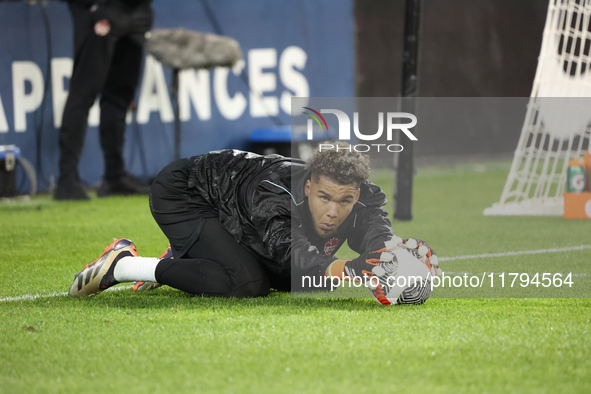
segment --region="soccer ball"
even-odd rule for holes
[[[367,283],[373,297],[379,302],[384,305],[409,304],[422,304],[428,299],[432,291],[431,285],[433,276],[436,274],[435,269],[429,262],[426,256],[421,256],[416,250],[400,245],[394,249],[382,254],[378,267],[382,269],[374,269],[375,276],[370,277]]]

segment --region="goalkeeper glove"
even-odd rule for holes
[[[417,258],[421,259],[426,256],[427,260],[432,267],[435,275],[440,276],[444,273],[439,267],[438,257],[433,249],[424,241],[420,239],[416,238],[405,238],[400,240],[400,244],[406,247],[408,251],[414,255]],[[388,245],[388,241],[386,244]]]
[[[364,253],[357,258],[349,261],[339,260],[335,261],[326,268],[325,275],[331,277],[338,277],[345,280],[351,280],[364,283],[369,289],[374,298],[380,303],[389,305],[391,303],[386,298],[393,286],[387,282],[392,281],[392,277],[396,274],[395,255],[391,253],[385,247],[378,250]]]
[[[392,261],[393,255],[391,251],[402,245],[405,248],[418,259],[426,258],[436,275],[441,276],[443,272],[439,267],[438,259],[434,250],[430,248],[426,242],[417,238],[402,238],[395,236],[389,241],[385,242],[384,248],[364,253],[357,258],[352,260],[337,260],[330,264],[325,271],[325,275],[331,277],[340,277],[341,279],[360,280],[366,279],[371,276],[375,275],[379,277],[383,277],[388,274],[391,267],[387,264]]]
[[[386,272],[380,263],[382,261],[392,261],[392,255],[384,248],[374,251],[364,253],[355,259],[346,261],[344,260],[337,260],[330,264],[325,271],[325,275],[331,277],[337,277],[344,279],[360,281],[364,282],[367,278],[375,275],[380,276],[384,276]]]

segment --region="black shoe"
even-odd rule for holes
[[[90,200],[91,198],[89,194],[83,188],[79,178],[71,178],[69,179],[59,179],[53,196],[55,200]]]
[[[117,195],[148,195],[150,192],[150,187],[132,175],[127,173],[115,180],[110,180],[104,179],[97,191],[98,197],[103,197]]]

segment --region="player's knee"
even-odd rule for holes
[[[242,298],[246,298],[261,297],[267,296],[270,292],[270,286],[269,282],[267,278],[263,278],[256,281],[249,282],[236,289],[231,296]]]

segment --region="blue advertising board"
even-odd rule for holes
[[[182,126],[181,156],[186,157],[217,149],[232,148],[244,149],[248,147],[248,137],[254,129],[290,123],[290,100],[291,96],[350,97],[354,95],[354,48],[353,5],[351,0],[249,0],[218,0],[210,4],[219,25],[217,29],[201,0],[154,0],[155,17],[154,28],[183,28],[205,32],[219,33],[219,28],[239,42],[245,59],[234,68],[217,68],[210,70],[190,70],[181,72],[179,93],[180,115]],[[41,147],[42,179],[56,178],[59,154],[58,135],[73,63],[72,23],[67,4],[62,2],[30,5],[24,2],[0,2],[0,145],[14,144],[21,148],[23,156],[37,166],[37,146]],[[136,94],[137,113],[128,117],[125,152],[128,169],[134,174],[152,176],[173,159],[173,99],[170,92],[172,72],[147,55]],[[103,172],[103,162],[97,130],[99,113],[96,105],[91,111],[80,169],[82,179],[91,185],[98,182]],[[140,152],[145,152],[146,169],[141,165]],[[43,20],[44,6],[49,18]]]

